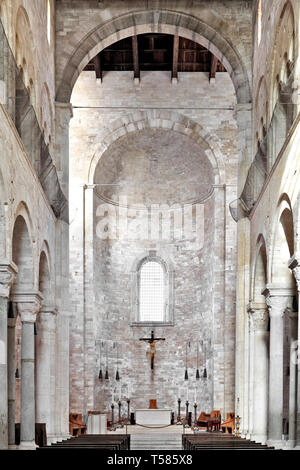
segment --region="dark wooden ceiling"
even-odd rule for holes
[[[141,35],[129,37],[113,44],[102,51],[94,58],[91,60],[84,70],[95,71],[97,78],[102,78],[103,71],[134,71],[134,76],[139,78],[140,71],[158,70],[163,71],[172,71],[172,77],[176,78],[178,72],[208,72],[213,79],[216,72],[226,72],[224,67],[213,54],[204,47],[190,40],[181,37],[164,34],[143,34]]]

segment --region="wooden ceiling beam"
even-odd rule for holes
[[[217,69],[218,63],[218,59],[215,55],[211,53],[211,58],[210,75],[210,80],[215,80],[216,76]]]
[[[100,54],[97,54],[93,59],[95,71],[96,77],[96,79],[100,79],[102,83],[103,78],[103,74],[101,64],[101,59]]]
[[[132,36],[132,40],[133,58],[134,75],[134,79],[140,80],[140,70],[139,59],[138,46],[138,42],[137,35],[133,35],[135,36]]]
[[[177,80],[178,78],[178,66],[179,48],[179,37],[178,35],[174,35],[173,38],[173,54],[172,73],[172,80]]]

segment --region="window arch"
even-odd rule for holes
[[[136,262],[132,271],[132,324],[136,326],[141,326],[157,324],[169,325],[173,325],[173,272],[170,268],[169,264],[165,262],[162,258],[158,257],[154,251],[150,251],[149,255]]]
[[[257,38],[258,46],[260,46],[262,34],[262,0],[258,0],[257,17]]]
[[[164,321],[165,301],[164,297],[165,283],[165,273],[162,264],[156,260],[147,260],[141,266],[139,274],[139,317],[140,321]]]
[[[51,5],[50,0],[47,0],[47,35],[48,43],[50,46],[51,42]]]

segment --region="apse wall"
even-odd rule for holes
[[[178,73],[178,84],[171,83],[169,72],[141,72],[140,84],[134,83],[132,72],[105,72],[102,83],[95,78],[95,73],[86,71],[79,76],[72,95],[73,115],[70,125],[70,280],[72,313],[70,410],[86,412],[90,410],[109,411],[112,399],[117,400],[121,391],[122,400],[129,392],[133,407],[147,407],[149,398],[156,398],[159,405],[175,408],[179,393],[182,400],[186,399],[187,385],[184,379],[186,342],[190,340],[191,346],[188,353],[189,399],[194,402],[196,384],[196,340],[206,340],[208,380],[199,380],[197,400],[200,407],[209,411],[212,406],[227,412],[234,410],[235,286],[236,244],[236,226],[229,212],[229,203],[236,199],[237,171],[237,143],[236,98],[230,76],[226,73],[217,73],[215,84],[210,82],[207,73]],[[204,248],[186,249],[188,243],[142,243],[114,240],[107,242],[99,240],[96,229],[99,219],[95,212],[103,200],[116,202],[120,194],[129,196],[131,204],[137,201],[131,195],[140,197],[139,202],[145,203],[141,189],[145,190],[146,179],[141,178],[141,170],[152,169],[158,177],[167,180],[166,171],[175,169],[172,153],[176,153],[178,147],[182,162],[194,162],[191,166],[184,169],[193,175],[189,181],[183,173],[171,188],[181,187],[181,202],[202,198],[207,194],[200,169],[195,167],[195,155],[199,155],[199,161],[207,163],[209,188],[213,186],[211,195],[202,206],[205,238]],[[173,264],[175,293],[174,327],[156,328],[155,334],[166,338],[165,342],[157,344],[154,377],[151,382],[148,344],[140,342],[139,338],[150,335],[152,328],[131,327],[131,288],[130,279],[132,267],[146,252],[155,251]],[[126,155],[128,177],[120,187],[100,189],[98,184],[120,183],[118,176],[123,167],[117,157]],[[162,145],[160,150],[140,140],[138,153],[135,148],[139,131],[146,139],[159,134]],[[102,372],[105,373],[107,343],[108,347],[109,381],[98,379],[102,341]],[[116,343],[120,343],[120,382],[116,383]],[[162,172],[158,164],[164,154],[169,162]],[[173,196],[179,191],[171,192],[165,195],[165,201],[174,202]],[[139,151],[148,148],[152,157],[147,160]],[[199,355],[199,370],[203,373],[203,350]],[[154,183],[147,192],[148,198],[157,189]],[[135,177],[139,184],[131,185]]]
[[[183,401],[188,397],[192,404],[196,398],[201,409],[209,410],[212,406],[212,372],[211,361],[212,351],[213,298],[214,206],[213,186],[214,177],[211,165],[199,145],[174,130],[147,129],[119,138],[102,156],[95,172],[94,211],[94,275],[96,314],[95,322],[98,363],[100,370],[100,354],[103,379],[95,382],[95,405],[97,409],[108,409],[111,403],[121,398],[126,408],[124,399],[130,395],[133,408],[147,408],[151,398],[157,399],[158,406],[176,408],[178,397]],[[173,289],[174,317],[172,326],[134,326],[132,293],[137,265],[149,253],[159,256],[173,273]],[[176,204],[193,208],[195,226],[197,209],[199,218],[192,234],[188,233],[188,221],[183,221],[185,232],[183,237],[178,234],[174,237],[160,234],[160,240],[156,240],[152,232],[140,239],[138,228],[130,230],[130,224],[139,223],[139,217],[145,223],[149,216],[156,221],[154,212],[133,210],[141,205],[155,211],[155,205],[172,208]],[[128,222],[130,232],[120,227],[114,238],[111,230],[107,240],[101,239],[105,220],[104,211],[108,211],[112,217],[119,210],[118,202],[124,205],[125,197],[128,205]],[[149,344],[138,340],[143,337],[149,337],[153,328],[156,336],[164,337],[166,341],[156,344],[154,371],[150,367]],[[197,347],[199,348],[199,367],[201,378],[196,381]],[[189,380],[184,381],[187,344],[187,361]],[[108,363],[109,380],[105,380],[106,359]],[[116,381],[117,355],[120,380]],[[208,370],[208,377],[203,379],[204,367]],[[167,218],[170,211],[166,210],[162,215]],[[206,348],[206,363],[204,363],[204,352]],[[196,202],[205,200],[205,204]]]

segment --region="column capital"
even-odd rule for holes
[[[3,297],[8,298],[9,296],[11,287],[18,270],[17,266],[12,262],[9,262],[5,263],[0,263],[0,297]]]
[[[17,308],[18,312],[21,316],[21,322],[27,322],[32,323],[36,321],[36,317],[39,312],[41,307],[41,303],[43,298],[40,292],[36,291],[34,292],[18,292],[14,291],[12,295],[12,300],[17,303]]]
[[[297,285],[297,289],[299,293],[300,291],[300,253],[295,253],[290,259],[288,265],[288,266],[292,271]]]
[[[264,309],[262,309],[254,310],[252,315],[253,315],[254,330],[257,331],[266,331],[268,327],[269,316],[267,307],[266,305]]]
[[[97,185],[95,184],[89,184],[87,183],[83,185],[83,189],[86,190],[94,190]]]
[[[68,125],[69,123],[69,122],[73,116],[73,107],[71,103],[67,103],[59,102],[55,101],[55,106],[56,112],[59,111],[62,116],[63,113],[63,120],[65,121],[64,123]]]
[[[48,308],[42,307],[40,312],[39,313],[39,324],[42,326],[48,327],[49,329],[54,331],[56,326],[57,309],[55,308]]]
[[[262,293],[266,298],[266,303],[268,307],[270,317],[283,318],[287,308],[291,306],[294,292],[292,288],[284,288],[273,286],[266,286]]]
[[[252,302],[252,301],[248,304],[247,309],[249,316],[251,316],[252,320],[252,327],[254,331],[265,331],[267,330],[269,317],[268,310],[266,303],[260,303]]]

